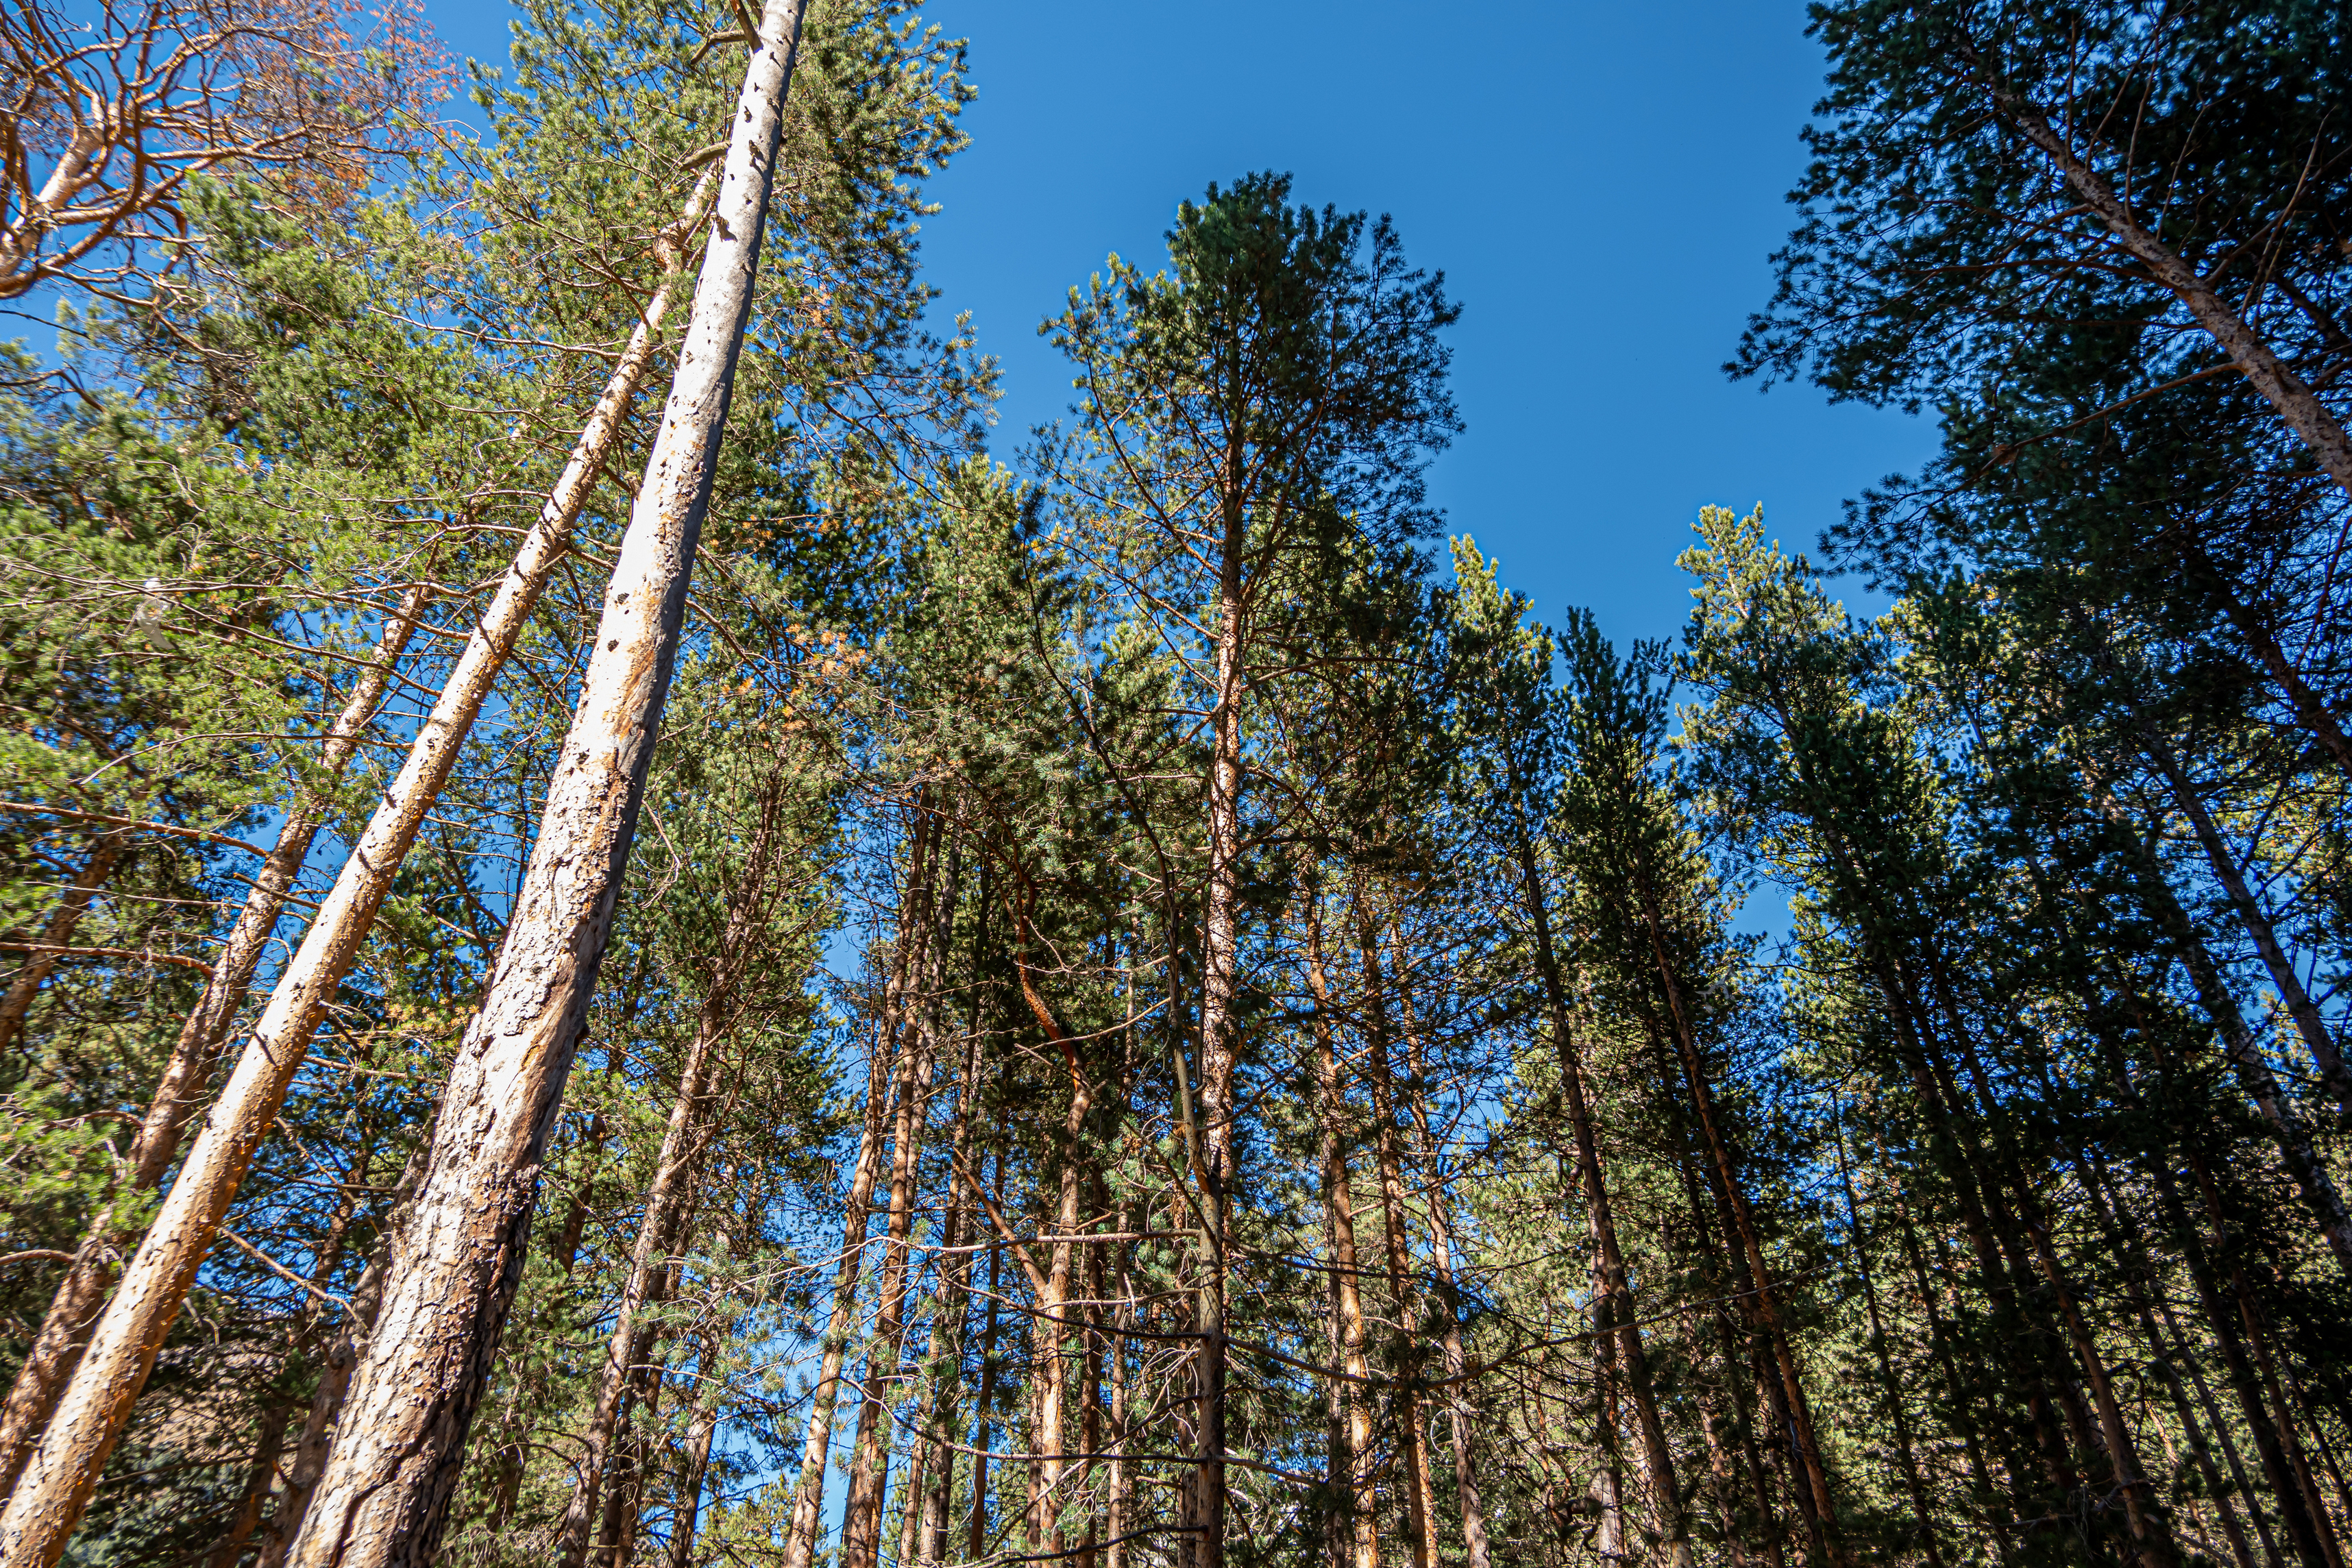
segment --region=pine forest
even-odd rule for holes
[[[1305,176],[1231,167],[1164,192],[1165,241],[1033,301],[1068,387],[1058,421],[1004,428],[1000,360],[926,271],[920,235],[982,83],[967,44],[902,0],[520,0],[510,58],[468,67],[405,0],[0,0],[0,1563],[214,1568],[2347,1568],[2352,1513],[2352,8],[2339,0],[1815,0],[1809,26],[1827,68],[1775,252],[1719,375],[1920,416],[1931,457],[1819,519],[1732,504],[1650,520],[1688,595],[1678,636],[1611,641],[1608,604],[1535,604],[1430,483],[1465,425],[1451,362],[1464,312],[1588,307],[1449,289],[1445,237],[1329,204]]]

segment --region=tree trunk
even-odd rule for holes
[[[672,1267],[708,1133],[709,1102],[718,1052],[740,1016],[740,980],[771,903],[771,873],[779,851],[781,802],[770,791],[761,802],[761,819],[749,839],[714,955],[713,971],[680,1071],[677,1090],[655,1168],[575,1467],[574,1489],[557,1527],[553,1555],[560,1568],[581,1568],[586,1558],[591,1526],[597,1516],[614,1437],[626,1418],[626,1403],[652,1348],[655,1326],[645,1317],[657,1277]]]
[[[1197,1457],[1185,1513],[1181,1556],[1182,1568],[1223,1568],[1226,1488],[1225,1249],[1229,1240],[1229,1204],[1235,1175],[1234,1044],[1231,1037],[1240,906],[1241,711],[1244,697],[1243,560],[1246,536],[1246,511],[1237,489],[1223,496],[1215,640],[1215,692],[1207,796],[1208,863],[1202,913],[1199,1054],[1201,1136],[1195,1151],[1207,1213],[1195,1314],[1194,1385]],[[1238,449],[1227,452],[1226,473],[1237,482],[1243,465]]]
[[[1426,1436],[1414,1384],[1419,1376],[1417,1293],[1412,1288],[1402,1179],[1389,1052],[1390,1026],[1385,997],[1387,986],[1377,952],[1373,914],[1359,885],[1356,902],[1368,1044],[1366,1073],[1373,1101],[1376,1163],[1381,1191],[1385,1259],[1395,1314],[1392,1356],[1397,1382],[1391,1394],[1403,1467],[1407,1522],[1414,1568],[1437,1568],[1433,1525],[1433,1493]]]
[[[2162,287],[2170,291],[2314,453],[2323,468],[2348,494],[2352,494],[2352,438],[2311,389],[2188,263],[2140,224],[2130,209],[2053,126],[2040,110],[2011,91],[1988,83],[1993,101],[2051,161],[2122,245]]]
[[[155,1189],[174,1158],[195,1100],[251,981],[325,814],[325,802],[306,796],[288,816],[215,963],[205,992],[181,1029],[130,1151],[125,1185],[132,1194]],[[0,1492],[13,1486],[96,1321],[118,1256],[137,1238],[137,1230],[112,1224],[112,1204],[94,1215],[0,1412]],[[382,700],[431,591],[429,584],[412,586],[386,620],[376,650],[320,747],[320,766],[331,778],[344,768]]]
[[[2337,1051],[2326,1025],[2279,942],[2274,930],[2246,881],[2244,875],[2168,742],[2146,715],[2136,715],[2143,748],[2165,779],[2179,808],[2189,820],[2212,869],[2245,928],[2314,1060],[2321,1084],[2342,1109],[2352,1110],[2352,1078]]]
[[[1522,901],[1531,927],[1532,947],[1561,1067],[1562,1091],[1570,1117],[1579,1170],[1597,1252],[1601,1328],[1615,1340],[1641,1432],[1651,1489],[1657,1500],[1658,1525],[1675,1568],[1693,1568],[1694,1560],[1671,1453],[1659,1415],[1601,1168],[1566,993],[1561,980],[1549,922],[1549,901],[1530,835],[1523,817],[1515,826]],[[1518,780],[1510,780],[1514,813],[1522,811]]]
[[[928,849],[919,842],[905,923],[904,994],[899,1000],[898,1026],[908,1036],[897,1086],[892,1163],[876,1329],[871,1342],[853,1455],[840,1556],[841,1568],[875,1568],[878,1564],[895,1396],[905,1335],[907,1289],[911,1272],[910,1234],[923,1137],[939,1039],[934,1013],[944,940],[940,921],[951,919],[957,898],[956,860],[951,858],[942,879],[937,866],[945,840],[944,821],[924,810],[919,820],[919,837],[928,834]]]
[[[520,1279],[536,1176],[608,935],[683,619],[696,543],[709,500],[752,291],[802,0],[770,0],[754,39],[680,362],[616,564],[574,721],[552,779],[539,836],[482,1008],[467,1029],[413,1218],[395,1247],[384,1308],[352,1397],[385,1416],[340,1434],[295,1558],[307,1568],[380,1568],[430,1560],[457,1485],[465,1434],[493,1362],[499,1330]]]
[[[1314,1001],[1312,1023],[1318,1092],[1321,1102],[1321,1154],[1324,1199],[1330,1238],[1335,1332],[1341,1379],[1334,1384],[1342,1415],[1330,1479],[1333,1505],[1343,1512],[1344,1568],[1380,1568],[1370,1373],[1354,1226],[1353,1199],[1348,1157],[1352,1140],[1331,1037],[1331,1006],[1320,942],[1321,888],[1311,882],[1307,890],[1306,938],[1308,979]]]
[[[835,1416],[843,1366],[857,1313],[856,1300],[871,1214],[873,1188],[877,1178],[895,1054],[889,1047],[897,1032],[887,1014],[871,1050],[864,1129],[845,1205],[845,1235],[804,1438],[804,1452],[786,1534],[783,1568],[809,1568],[820,1526],[833,1425]]]
[[[1664,920],[1649,865],[1638,861],[1633,868],[1643,918],[1677,1054],[1706,1149],[1713,1180],[1718,1184],[1734,1238],[1746,1261],[1748,1282],[1742,1299],[1773,1362],[1811,1503],[1810,1514],[1818,1521],[1819,1544],[1829,1568],[1848,1568],[1850,1559],[1838,1531],[1836,1511],[1802,1380],[1783,1321],[1769,1266],[1763,1255],[1753,1215],[1716,1111],[1712,1087],[1665,940]]]
[[[1465,1352],[1461,1331],[1447,1183],[1442,1172],[1438,1139],[1424,1093],[1411,1098],[1409,1110],[1417,1140],[1417,1156],[1431,1177],[1426,1207],[1433,1247],[1431,1273],[1444,1301],[1446,1319],[1441,1342],[1447,1381],[1445,1401],[1453,1435],[1454,1468],[1463,1531],[1465,1568],[1490,1568],[1491,1551],[1472,1447],[1474,1423],[1469,1406]],[[1426,1066],[1407,961],[1396,926],[1391,923],[1389,942],[1406,1045],[1408,1069],[1417,1082],[1424,1079]]]
[[[998,1377],[999,1310],[1001,1304],[1003,1245],[1001,1240],[990,1248],[988,1296],[973,1434],[972,1497],[968,1536],[968,1560],[978,1563],[984,1555],[989,1531],[989,1460],[992,1450],[992,1426]],[[1000,1196],[1003,1183],[1003,1152],[1000,1150],[996,1160],[995,1179]],[[975,1204],[982,1195],[975,1190]]]
[[[650,361],[671,289],[666,283],[654,293],[565,468],[383,798],[279,980],[223,1093],[134,1257],[23,1479],[0,1516],[0,1560],[13,1568],[47,1568],[63,1548],[252,1158],[305,1057],[311,1033],[351,964],[425,816],[457,761],[462,742],[547,581],[566,552],[570,531],[621,431],[621,422]],[[700,213],[700,191],[686,223],[668,232],[667,249]]]
[[[1936,1521],[1920,1471],[1903,1396],[1903,1386],[1890,1363],[1887,1333],[1881,1315],[1876,1283],[1869,1266],[1868,1239],[1863,1229],[1852,1174],[1846,1161],[1842,1110],[1836,1129],[1838,1172],[1848,1218],[1850,1242],[1863,1290],[1871,1347],[1879,1368],[1882,1394],[1895,1432],[1898,1464],[1928,1568],[1943,1568],[1944,1560],[1936,1537]]]

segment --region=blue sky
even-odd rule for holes
[[[1591,605],[1612,637],[1665,635],[1682,624],[1688,588],[1672,563],[1701,504],[1764,505],[1772,532],[1805,549],[1844,499],[1887,472],[1916,468],[1933,442],[1925,421],[1826,401],[1808,388],[1730,384],[1718,369],[1770,287],[1768,259],[1790,221],[1783,195],[1804,163],[1798,132],[1821,85],[1822,56],[1804,32],[1802,0],[1653,0],[1641,5],[1496,3],[1456,12],[1379,0],[1195,0],[1189,6],[1079,4],[1073,0],[937,0],[929,14],[950,35],[968,37],[978,98],[965,116],[972,144],[932,186],[942,209],[925,233],[927,268],[944,311],[971,310],[984,349],[1003,362],[1006,394],[993,447],[1008,461],[1031,426],[1066,408],[1068,375],[1034,328],[1111,251],[1156,263],[1177,201],[1251,169],[1289,170],[1301,200],[1391,214],[1413,261],[1444,271],[1465,316],[1454,332],[1455,391],[1468,430],[1432,471],[1451,532],[1470,532],[1549,621],[1570,602]],[[504,60],[506,6],[430,0],[427,16],[457,52]]]

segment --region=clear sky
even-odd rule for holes
[[[1436,6],[1364,0],[1201,0],[1183,5],[1042,0],[935,0],[931,18],[971,43],[971,146],[932,187],[943,208],[927,228],[927,269],[946,310],[967,310],[1006,375],[996,454],[1010,461],[1030,426],[1066,408],[1068,375],[1034,328],[1111,251],[1156,263],[1177,200],[1251,169],[1289,170],[1299,199],[1391,214],[1413,261],[1444,271],[1465,316],[1454,333],[1455,390],[1468,429],[1432,474],[1451,531],[1472,533],[1549,621],[1569,602],[1591,605],[1612,637],[1665,635],[1682,624],[1688,589],[1672,563],[1701,504],[1765,505],[1771,531],[1805,549],[1844,499],[1887,472],[1917,467],[1933,437],[1924,421],[1826,401],[1808,388],[1731,384],[1720,372],[1748,313],[1763,304],[1804,153],[1797,135],[1822,77],[1800,0],[1663,0]],[[427,14],[457,52],[504,59],[504,5],[430,0]]]

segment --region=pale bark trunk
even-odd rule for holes
[[[0,1561],[12,1568],[47,1568],[60,1554],[250,1162],[306,1055],[310,1035],[351,963],[534,604],[566,550],[570,532],[620,432],[621,422],[650,361],[669,290],[667,283],[654,294],[572,456],[373,818],[321,904],[146,1236],[45,1433],[29,1469],[0,1512]]]
[[[272,1517],[257,1568],[281,1568],[298,1536],[326,1461],[357,1362],[380,1310],[392,1239],[403,1222],[425,1172],[427,1148],[422,1143],[408,1157],[395,1184],[379,1241],[352,1291],[349,1313],[338,1329],[324,1362],[302,1432],[298,1437],[285,1493]]]
[[[39,942],[29,952],[4,996],[0,996],[0,1052],[13,1045],[42,985],[70,942],[72,932],[131,847],[131,829],[117,826],[99,835],[89,856],[42,929]]]
[[[2243,318],[2229,307],[2197,271],[2139,222],[2129,207],[2033,106],[2017,95],[1997,86],[1990,89],[1995,102],[2049,158],[2122,245],[2161,286],[2171,292],[2316,457],[2323,469],[2348,494],[2352,494],[2352,438],[2314,392]]]
[[[383,1314],[353,1386],[352,1401],[382,1415],[340,1432],[294,1559],[307,1568],[381,1568],[431,1560],[458,1479],[465,1436],[493,1363],[500,1328],[520,1280],[537,1173],[608,936],[682,625],[696,546],[709,501],[753,289],[802,0],[769,0],[753,40],[678,367],[614,573],[575,717],[551,784],[538,838],[481,1010],[466,1029],[413,1219],[396,1243]]]
[[[1341,1447],[1335,1457],[1334,1501],[1345,1507],[1344,1568],[1380,1568],[1376,1490],[1372,1469],[1371,1384],[1360,1295],[1346,1128],[1348,1118],[1331,1035],[1331,1007],[1320,940],[1320,889],[1308,888],[1306,938],[1308,978],[1315,1005],[1312,1022],[1318,1089],[1322,1102],[1321,1148],[1325,1202],[1331,1241],[1335,1331],[1343,1378],[1334,1390],[1342,1410]]]
[[[184,1023],[129,1152],[126,1189],[133,1193],[153,1190],[170,1167],[199,1093],[274,931],[324,816],[324,802],[305,797],[288,816],[218,956],[200,1002]],[[0,1412],[0,1492],[12,1487],[96,1322],[115,1261],[138,1232],[115,1225],[111,1204],[94,1215]],[[320,747],[320,766],[331,778],[344,768],[383,700],[431,590],[422,584],[410,589],[386,620],[374,653]]]

